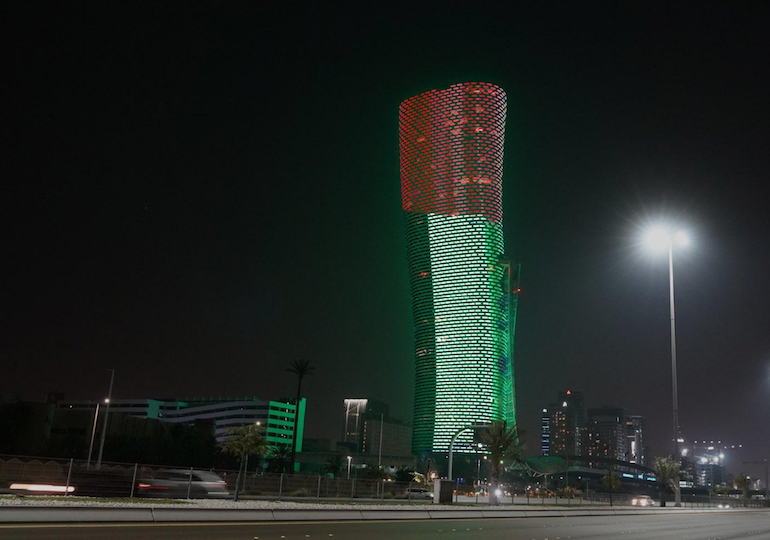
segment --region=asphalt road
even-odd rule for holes
[[[193,524],[165,525],[161,524],[61,525],[0,525],[0,540],[56,539],[61,540],[168,540],[173,539],[196,540],[295,540],[315,539],[352,540],[409,540],[418,539],[443,540],[578,540],[582,539],[665,540],[730,540],[737,539],[770,540],[770,512],[742,513],[725,512],[716,514],[662,515],[553,518],[527,518],[472,520],[438,520],[383,522],[316,522],[248,524]]]

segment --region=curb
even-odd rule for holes
[[[541,518],[669,514],[721,513],[725,511],[717,508],[703,509],[638,510],[634,509],[562,509],[556,510],[484,509],[430,510],[426,509],[404,510],[362,510],[350,509],[340,510],[306,509],[215,509],[140,507],[136,508],[123,508],[27,506],[0,506],[0,523],[102,523],[113,522],[136,523],[209,522],[321,521],[420,520],[522,518]],[[762,512],[766,509],[732,509],[728,512]]]

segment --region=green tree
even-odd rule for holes
[[[222,452],[238,457],[239,461],[239,466],[238,475],[236,481],[235,500],[238,501],[240,492],[241,478],[244,474],[244,468],[248,456],[253,455],[263,456],[266,451],[267,446],[264,438],[258,430],[256,425],[245,425],[228,429],[226,433],[227,438],[218,445]]]
[[[657,479],[661,503],[661,507],[666,507],[666,492],[669,487],[674,491],[675,497],[675,506],[681,506],[679,481],[681,474],[679,461],[670,456],[656,457],[653,462],[653,467]]]
[[[613,492],[618,491],[621,486],[621,482],[620,477],[611,470],[608,470],[604,477],[602,477],[601,481],[603,485],[607,488],[610,494],[610,505],[613,506]]]
[[[289,470],[291,459],[291,450],[288,446],[282,445],[271,447],[271,449],[267,457],[268,469],[270,472],[279,473],[285,473]]]
[[[402,467],[395,471],[395,480],[398,482],[410,482],[414,481],[414,477],[415,473],[414,469]]]
[[[751,478],[747,475],[742,472],[736,475],[734,479],[734,483],[737,489],[741,490],[744,499],[744,503],[749,498],[749,494],[751,487],[752,482]]]
[[[295,468],[296,456],[298,421],[299,411],[301,396],[301,390],[302,382],[304,378],[313,374],[315,370],[308,360],[302,359],[293,361],[287,371],[294,374],[297,378],[297,390],[295,402],[295,415],[290,460],[290,472],[293,473]]]
[[[500,475],[506,464],[524,463],[524,457],[522,447],[520,443],[520,433],[516,425],[508,427],[504,422],[494,422],[480,433],[479,441],[485,446],[488,453],[490,464],[490,473],[491,487],[489,501],[489,505],[499,505],[497,492],[500,484]]]
[[[363,472],[363,478],[370,480],[381,480],[391,478],[393,477],[385,471],[379,467],[371,465],[372,466],[366,466]]]
[[[340,455],[334,455],[328,458],[324,466],[324,473],[331,474],[334,478],[341,476],[343,470],[345,465],[345,460],[344,456]]]

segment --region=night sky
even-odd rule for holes
[[[735,473],[743,460],[770,456],[770,88],[770,8],[761,2],[689,3],[539,3],[471,4],[468,10],[432,9],[383,2],[369,7],[306,8],[294,3],[120,3],[59,6],[18,2],[6,5],[3,194],[0,390],[39,400],[53,390],[74,398],[103,398],[110,378],[101,368],[116,367],[115,398],[254,395],[272,398],[293,394],[295,380],[284,370],[294,358],[308,358],[318,369],[307,382],[309,437],[337,437],[343,397],[374,397],[390,402],[394,416],[410,420],[413,388],[412,323],[401,207],[397,137],[398,103],[414,94],[458,82],[482,80],[502,85],[510,98],[503,183],[506,250],[523,268],[515,355],[520,423],[529,434],[529,453],[538,453],[539,410],[561,389],[583,390],[589,406],[616,405],[646,417],[653,454],[670,450],[670,374],[667,265],[664,257],[647,253],[638,245],[642,228],[663,218],[680,224],[692,233],[693,245],[675,254],[681,423],[685,437],[743,444],[747,450],[730,458]]]

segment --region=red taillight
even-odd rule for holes
[[[170,489],[166,486],[155,486],[148,484],[142,483],[137,484],[138,489],[156,490],[160,491],[161,490],[166,490]]]

